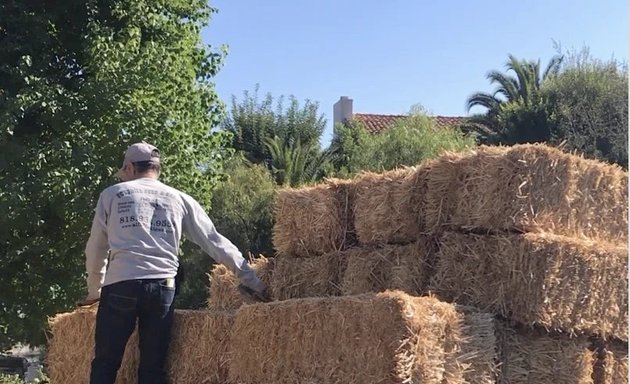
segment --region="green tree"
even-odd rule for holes
[[[242,151],[248,160],[256,164],[264,163],[271,169],[272,155],[268,140],[279,140],[283,147],[291,147],[299,143],[303,147],[310,148],[315,154],[319,149],[319,141],[326,125],[326,120],[318,111],[318,104],[307,99],[302,107],[294,96],[289,96],[289,107],[284,106],[284,96],[275,101],[276,105],[274,110],[274,99],[271,94],[267,94],[261,101],[258,95],[259,87],[255,86],[253,94],[244,90],[243,100],[239,102],[233,95],[231,112],[223,125],[223,129],[233,134],[233,147],[237,150]]]
[[[560,69],[563,57],[559,55],[553,57],[541,74],[540,61],[532,61],[520,60],[509,54],[509,59],[506,64],[507,72],[512,72],[515,76],[495,70],[488,72],[487,77],[491,83],[498,85],[493,93],[478,92],[468,98],[467,105],[468,110],[478,106],[485,108],[487,112],[472,116],[471,122],[481,124],[487,128],[480,131],[482,141],[488,143],[499,143],[509,144],[546,141],[550,139],[553,127],[549,118],[550,112],[547,99],[541,92],[541,88],[544,83],[557,75]]]
[[[356,121],[351,121],[341,124],[336,124],[334,128],[333,135],[330,146],[327,151],[330,155],[332,165],[336,174],[343,177],[347,177],[357,173],[362,169],[370,168],[368,157],[371,155],[364,149],[370,146],[373,139],[372,135],[365,129],[364,125]]]
[[[548,83],[545,90],[552,102],[556,127],[552,141],[558,144],[563,142],[567,149],[576,150],[588,156],[615,163],[627,168],[628,161],[628,66],[615,60],[603,61],[593,58],[586,48],[581,51],[568,54],[566,63],[559,75]]]
[[[43,343],[47,316],[73,307],[73,303],[85,293],[83,250],[99,191],[112,183],[111,175],[122,160],[122,152],[130,142],[143,139],[156,144],[163,152],[165,181],[190,193],[208,207],[225,154],[226,135],[209,131],[221,121],[223,108],[209,80],[219,70],[223,54],[201,45],[200,32],[214,10],[204,1],[106,0],[98,2],[71,0],[61,3],[6,0],[0,6],[0,250],[5,289],[0,290],[0,348],[18,342]]]
[[[257,255],[262,254],[269,256],[273,255],[273,245],[271,241],[273,222],[272,202],[276,185],[272,176],[264,166],[250,163],[239,153],[225,166],[229,178],[217,187],[212,199],[213,207],[211,215],[219,231],[227,237],[245,254]]]
[[[475,140],[473,136],[464,134],[457,128],[435,128],[431,118],[422,111],[415,110],[408,117],[400,120],[392,127],[379,134],[371,134],[359,123],[354,122],[348,125],[337,125],[329,150],[337,175],[344,177],[350,176],[364,170],[377,171],[389,170],[401,166],[409,166],[418,164],[423,161],[434,157],[446,150],[455,151],[475,146]]]

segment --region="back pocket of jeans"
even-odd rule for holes
[[[113,309],[122,312],[133,312],[136,308],[137,299],[135,297],[131,297],[120,295],[114,293],[110,293],[107,298],[108,305]]]

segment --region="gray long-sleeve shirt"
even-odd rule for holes
[[[227,239],[218,233],[214,225],[199,203],[186,194],[151,178],[141,178],[114,185],[104,190],[99,197],[91,230],[91,234],[86,246],[86,268],[88,275],[88,298],[98,298],[102,286],[126,280],[162,278],[171,278],[176,275],[179,263],[178,251],[182,234],[197,244],[216,261],[225,265],[233,271],[243,284],[259,292],[266,287],[257,277],[237,248]]]

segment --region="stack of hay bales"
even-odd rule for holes
[[[304,195],[309,189],[282,191],[276,202],[277,222],[274,235],[278,264],[284,257],[320,265],[319,272],[292,276],[292,286],[306,286],[278,299],[323,295],[321,290],[309,291],[307,287],[325,285],[323,278],[327,273],[334,289],[325,293],[347,295],[398,289],[416,295],[431,293],[445,301],[472,306],[495,315],[503,322],[494,332],[500,336],[513,328],[510,337],[497,337],[503,366],[499,380],[503,382],[590,382],[594,367],[606,366],[607,377],[613,377],[611,366],[627,367],[627,354],[619,354],[627,345],[627,220],[627,173],[617,167],[573,155],[542,145],[520,145],[512,147],[482,147],[466,153],[449,153],[416,167],[399,169],[381,174],[365,173],[352,180],[348,187],[352,203],[349,213],[337,216],[333,194],[329,194],[328,217],[346,218],[354,222],[320,227],[321,219],[308,219],[313,212],[323,215],[325,211],[319,206],[308,204]],[[606,340],[617,352],[614,358],[602,355],[599,340]],[[325,253],[321,239],[338,239],[334,252]],[[355,243],[341,243],[350,236],[338,232],[340,228],[351,228]],[[285,279],[283,270],[274,279]],[[553,367],[540,361],[553,361]],[[327,258],[337,261],[318,262]],[[299,206],[300,210],[284,208]]]
[[[246,305],[237,290],[238,283],[233,274],[220,265],[211,272],[209,311],[191,313],[188,331],[176,326],[170,362],[172,382],[245,383],[502,383],[575,383],[614,384],[627,382],[627,174],[619,168],[575,156],[541,145],[523,145],[511,147],[482,147],[466,153],[449,153],[416,167],[405,168],[380,174],[365,173],[352,180],[331,180],[314,187],[280,190],[276,198],[275,257],[255,259],[251,265],[270,289],[274,303]],[[51,366],[73,369],[55,344],[79,345],[80,341],[70,335],[69,318],[84,327],[94,326],[80,312],[54,318]],[[178,375],[189,370],[175,354],[196,358],[204,373]],[[129,377],[138,356],[130,357],[118,377]],[[85,363],[62,378],[85,377]],[[215,322],[213,331],[200,325]]]

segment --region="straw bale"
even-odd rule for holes
[[[273,233],[273,242],[279,256],[290,257],[311,256],[341,250],[350,245],[352,237],[353,185],[350,181],[332,179],[320,185],[298,189],[289,188],[278,191],[275,200],[274,208],[275,216],[275,223]]]
[[[392,243],[407,243],[415,241],[419,236],[422,229],[417,220],[420,215],[412,213],[420,209],[422,198],[422,172],[416,172],[415,168],[405,167],[380,174],[369,172],[363,173],[356,180],[355,227],[359,243],[364,245],[369,244]]]
[[[505,208],[509,210],[510,221],[504,221],[502,227],[512,226],[525,231],[549,231],[562,235],[627,242],[627,174],[619,167],[573,155],[540,144],[538,145],[521,145],[510,148],[506,155],[509,165],[500,175],[500,180],[504,180],[505,189],[503,193],[509,193]]]
[[[628,349],[627,345],[622,346],[620,345],[607,345],[604,351],[601,384],[628,384]]]
[[[310,297],[329,296],[337,296],[341,294],[340,281],[345,265],[345,258],[342,256],[343,252],[332,252],[327,254],[305,258],[277,258],[276,264],[271,284],[271,288],[275,299],[282,300]]]
[[[569,154],[541,144],[527,144],[510,147],[481,147],[473,151],[451,154],[439,158],[429,164],[427,201],[425,211],[427,225],[434,230],[444,227],[474,230],[532,232],[549,232],[562,235],[622,242],[627,241],[628,216],[627,191],[627,174],[619,167]]]
[[[229,362],[229,340],[231,336],[231,328],[235,318],[234,314],[225,312],[180,310],[176,310],[174,319],[171,343],[169,350],[168,367],[170,383],[175,384],[191,384],[195,383],[222,384],[227,381]]]
[[[419,240],[414,243],[402,246],[388,245],[378,248],[354,248],[344,252],[347,263],[342,282],[342,294],[351,295],[373,292],[379,292],[391,289],[400,290],[412,294],[421,294],[428,282],[430,269],[431,239],[427,236],[421,236]]]
[[[231,324],[235,315],[221,312],[176,310],[175,314],[168,363],[169,379],[171,383],[222,383],[226,381],[228,357],[227,350]],[[94,334],[97,305],[89,308],[78,309],[73,312],[60,314],[49,320],[52,336],[48,343],[47,365],[51,383],[84,383],[89,381],[89,374],[94,353]],[[128,342],[116,383],[121,384],[132,384],[137,382],[137,370],[139,359],[137,331],[134,331]]]
[[[619,167],[610,165],[593,160],[578,158],[576,169],[577,179],[576,179],[571,202],[571,207],[574,214],[570,216],[569,227],[574,229],[578,236],[604,239],[620,243],[628,243],[628,174]]]
[[[221,264],[215,264],[209,277],[210,281],[209,295],[207,304],[209,309],[219,311],[228,310],[236,310],[244,303],[248,303],[247,298],[242,296],[238,289],[239,282],[234,273],[225,266]],[[261,256],[249,262],[251,267],[255,271],[257,276],[266,284],[273,298],[273,293],[270,288],[271,284],[274,265],[274,259]]]
[[[452,331],[460,326],[460,316],[453,306],[429,297],[414,298],[399,291],[389,291],[384,293],[330,298],[311,298],[245,306],[238,309],[231,346],[231,353],[242,358],[232,361],[230,368],[230,380],[241,383],[290,383],[315,382],[320,384],[331,383],[444,383],[448,375],[445,370],[453,366],[454,354],[460,353],[460,334]],[[463,383],[467,381],[450,381],[449,383]]]
[[[427,230],[437,231],[444,227],[483,227],[494,228],[492,218],[488,217],[489,212],[485,209],[481,212],[476,212],[477,206],[485,208],[497,203],[499,183],[498,175],[504,161],[506,149],[502,147],[496,147],[480,146],[473,151],[461,152],[446,152],[438,158],[426,162],[422,166],[426,175],[426,189],[424,195],[424,209],[417,212],[421,217],[417,220],[423,223]]]
[[[496,327],[501,365],[498,384],[527,384],[531,383],[552,384],[593,384],[593,368],[595,360],[595,352],[589,350],[589,341],[585,338],[572,338],[555,335],[542,335],[522,329],[515,329],[503,322],[498,322]]]
[[[537,324],[549,329],[579,334],[586,333],[618,338],[627,341],[628,285],[627,247],[619,247],[604,243],[600,243],[546,234],[509,235],[505,236],[465,234],[448,232],[440,240],[436,269],[431,281],[431,290],[445,300],[478,307],[483,310],[498,314],[525,324]]]
[[[461,384],[465,383],[478,384],[495,384],[499,373],[497,349],[497,342],[495,332],[495,320],[492,314],[481,312],[474,308],[457,305],[456,309],[458,314],[458,324],[450,329],[449,336],[446,340],[446,349],[448,356],[446,362],[444,384]]]

